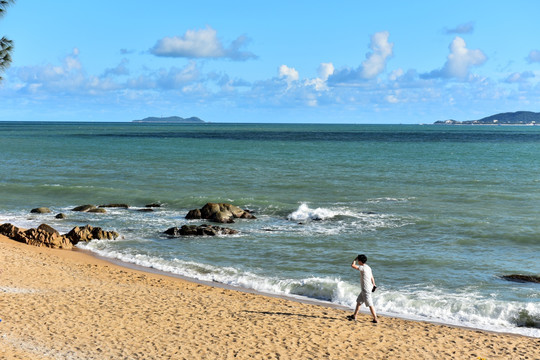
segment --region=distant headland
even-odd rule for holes
[[[540,113],[538,113],[527,111],[520,111],[514,112],[501,113],[483,118],[478,120],[457,121],[452,119],[448,120],[437,121],[433,124],[444,125],[535,125],[540,124]]]
[[[131,122],[138,123],[188,123],[192,124],[197,123],[204,123],[206,122],[197,117],[184,118],[176,116],[171,116],[169,117],[148,117],[141,120],[134,120]]]

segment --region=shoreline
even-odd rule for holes
[[[118,259],[108,258],[95,253],[89,250],[74,247],[71,251],[80,252],[86,255],[122,268],[169,277],[201,285],[234,291],[296,302],[304,304],[326,307],[350,313],[355,309],[349,307],[322,300],[307,298],[309,297],[273,293],[265,292],[248,288],[230,285],[215,281],[211,282],[169,272],[123,261]],[[539,339],[539,338],[522,334],[478,328],[470,326],[447,323],[442,321],[423,319],[418,319],[397,314],[390,314],[382,312],[377,312],[377,315],[386,318],[391,318],[403,320],[445,326],[472,331],[481,331],[495,334],[499,334],[513,336],[521,336],[533,339]],[[364,306],[360,308],[360,313],[366,316],[370,314],[369,310]]]
[[[74,247],[72,251],[84,253],[86,255],[114,265],[122,268],[174,278],[184,281],[202,285],[212,287],[263,296],[270,297],[307,304],[327,307],[352,312],[352,308],[322,300],[312,299],[307,297],[290,295],[269,293],[249,288],[230,285],[215,281],[208,281],[177,274],[153,268],[149,268],[144,266],[123,261],[118,259],[108,258],[95,253],[89,250]],[[362,312],[368,314],[370,311],[363,309]]]
[[[73,251],[34,247],[0,237],[0,349],[0,358],[10,359],[128,358],[132,359],[235,358],[282,359],[313,358],[337,359],[362,357],[370,359],[391,358],[423,359],[436,358],[477,359],[540,358],[540,340],[521,335],[494,333],[485,331],[382,316],[379,324],[371,324],[369,315],[361,313],[357,322],[346,321],[349,311],[284,298],[223,288],[217,284],[201,284],[172,276],[124,267],[79,250]]]

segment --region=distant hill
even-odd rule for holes
[[[204,123],[206,122],[197,117],[184,118],[176,116],[171,116],[169,117],[148,117],[141,120],[134,120],[131,122],[138,123]]]
[[[540,124],[540,113],[531,112],[527,111],[519,111],[517,112],[513,112],[501,113],[483,118],[478,120],[457,121],[457,120],[436,121],[434,124],[452,125],[533,125]]]

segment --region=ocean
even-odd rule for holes
[[[186,277],[300,299],[306,299],[353,308],[360,288],[359,274],[349,266],[358,253],[366,254],[378,287],[373,299],[379,314],[540,337],[540,284],[511,282],[501,277],[510,274],[540,275],[540,126],[346,125],[274,124],[177,124],[0,122],[0,222],[28,228],[47,223],[63,233],[85,223],[121,234],[118,240],[97,240],[77,246],[101,256]],[[162,233],[170,227],[206,223],[200,220],[185,220],[186,213],[209,202],[227,202],[253,212],[257,220],[238,219],[232,224],[221,224],[239,231],[235,236],[169,238]],[[103,215],[70,211],[77,205],[127,203],[130,209],[108,208]],[[50,207],[51,214],[30,214],[31,208]],[[139,211],[152,202],[162,205],[151,212]],[[66,219],[55,219],[57,213],[66,213]]]

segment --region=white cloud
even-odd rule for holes
[[[376,78],[379,75],[385,70],[387,61],[393,54],[393,43],[388,43],[389,32],[383,31],[374,34],[371,38],[370,46],[371,52],[366,53],[366,58],[358,68],[356,69],[347,68],[336,71],[329,77],[329,82],[333,84],[354,84],[359,82]]]
[[[320,79],[326,81],[329,77],[329,76],[333,74],[335,70],[333,64],[331,63],[321,63],[318,69],[319,80]]]
[[[76,70],[80,70],[82,67],[78,58],[78,56],[80,52],[78,48],[74,48],[71,55],[66,56],[64,62],[66,66],[66,70],[69,71]]]
[[[371,40],[370,47],[373,52],[366,54],[366,60],[362,64],[362,69],[361,74],[364,79],[371,79],[383,72],[386,66],[386,59],[391,56],[394,44],[388,42],[389,32],[385,31],[386,32],[379,32],[373,35]]]
[[[318,91],[328,90],[327,81],[330,76],[334,73],[335,69],[332,63],[321,63],[318,69],[318,77],[313,79],[308,79],[305,81],[305,85],[312,86]]]
[[[166,37],[158,41],[149,51],[156,56],[169,57],[198,58],[228,58],[234,60],[245,60],[257,57],[249,52],[244,52],[239,49],[248,42],[248,38],[244,36],[239,37],[226,48],[217,37],[217,31],[210,27],[205,29],[197,30],[188,30],[183,36]]]
[[[422,75],[423,78],[456,78],[464,80],[469,76],[469,69],[473,66],[478,66],[483,64],[487,59],[486,55],[481,50],[477,49],[472,50],[467,48],[465,40],[460,37],[456,37],[449,46],[450,52],[446,62],[440,70],[435,70],[427,74]]]
[[[540,62],[540,51],[538,50],[532,50],[529,54],[527,58],[527,60],[531,63],[536,62]]]
[[[456,36],[450,45],[447,59],[443,66],[430,74],[431,79],[421,78],[416,70],[397,67],[386,72],[388,76],[380,76],[385,70],[386,64],[393,51],[387,31],[373,35],[369,51],[361,65],[357,69],[336,71],[333,62],[320,63],[314,77],[303,77],[295,67],[286,65],[276,66],[274,75],[257,80],[232,79],[225,72],[214,70],[205,73],[202,62],[193,59],[184,66],[151,69],[144,67],[128,69],[129,60],[123,59],[95,75],[86,73],[79,50],[75,50],[56,63],[29,67],[12,67],[6,74],[6,80],[0,88],[0,97],[19,103],[29,101],[44,104],[57,102],[78,108],[99,104],[112,109],[122,106],[126,109],[141,108],[155,104],[166,104],[163,108],[196,104],[212,107],[224,105],[239,109],[263,107],[277,109],[308,109],[315,107],[322,111],[330,109],[355,109],[361,113],[365,109],[379,109],[382,113],[403,110],[415,115],[414,107],[431,108],[439,111],[470,106],[471,101],[477,104],[498,104],[500,99],[534,93],[538,94],[539,72],[518,72],[501,79],[497,82],[476,80],[465,83],[443,80],[463,77],[470,79],[470,69],[486,61],[485,55],[479,50],[468,49],[464,40]],[[336,83],[336,75],[340,75],[343,83]],[[376,76],[376,81],[369,81],[368,76]],[[530,102],[539,95],[528,96]]]
[[[293,82],[298,80],[299,78],[299,74],[297,70],[286,65],[281,65],[279,68],[279,78],[281,79],[285,79],[288,85],[289,88]]]
[[[478,49],[473,50],[467,49],[465,41],[460,37],[456,37],[450,46],[450,53],[443,70],[448,76],[452,77],[465,78],[468,74],[470,66],[475,66],[483,64],[487,59],[484,53]]]
[[[174,67],[152,71],[147,70],[142,74],[119,81],[117,76],[122,75],[126,76],[131,74],[127,68],[128,60],[123,59],[119,65],[113,68],[108,68],[99,76],[87,75],[78,57],[78,48],[66,56],[60,65],[46,65],[12,68],[14,88],[20,93],[42,94],[54,97],[60,94],[64,96],[75,95],[107,96],[109,92],[128,90],[178,90],[188,85],[201,83],[204,79],[195,61],[191,61],[185,66],[181,68]]]
[[[195,61],[191,60],[187,65],[182,68],[172,67],[168,69],[163,68],[128,79],[122,86],[123,86],[129,89],[142,90],[177,90],[182,88],[189,84],[199,83],[199,82],[203,81],[201,72]]]
[[[199,69],[194,61],[189,61],[191,62],[181,69],[174,67],[168,70],[163,69],[159,71],[157,78],[157,87],[164,89],[175,89],[197,81],[200,79],[200,73]]]
[[[399,69],[392,71],[390,75],[389,74],[389,78],[391,81],[395,81],[397,80],[404,75],[404,73],[403,69],[399,68]]]
[[[399,102],[398,98],[394,95],[387,95],[385,99],[388,103],[390,103],[394,104]]]
[[[56,89],[69,88],[73,89],[78,87],[84,79],[84,75],[82,70],[82,66],[78,58],[79,50],[75,47],[71,54],[64,57],[62,65],[53,65],[51,64],[35,66],[27,66],[13,69],[16,71],[18,80],[25,84],[19,88],[24,91],[25,89],[34,92],[48,88]]]

